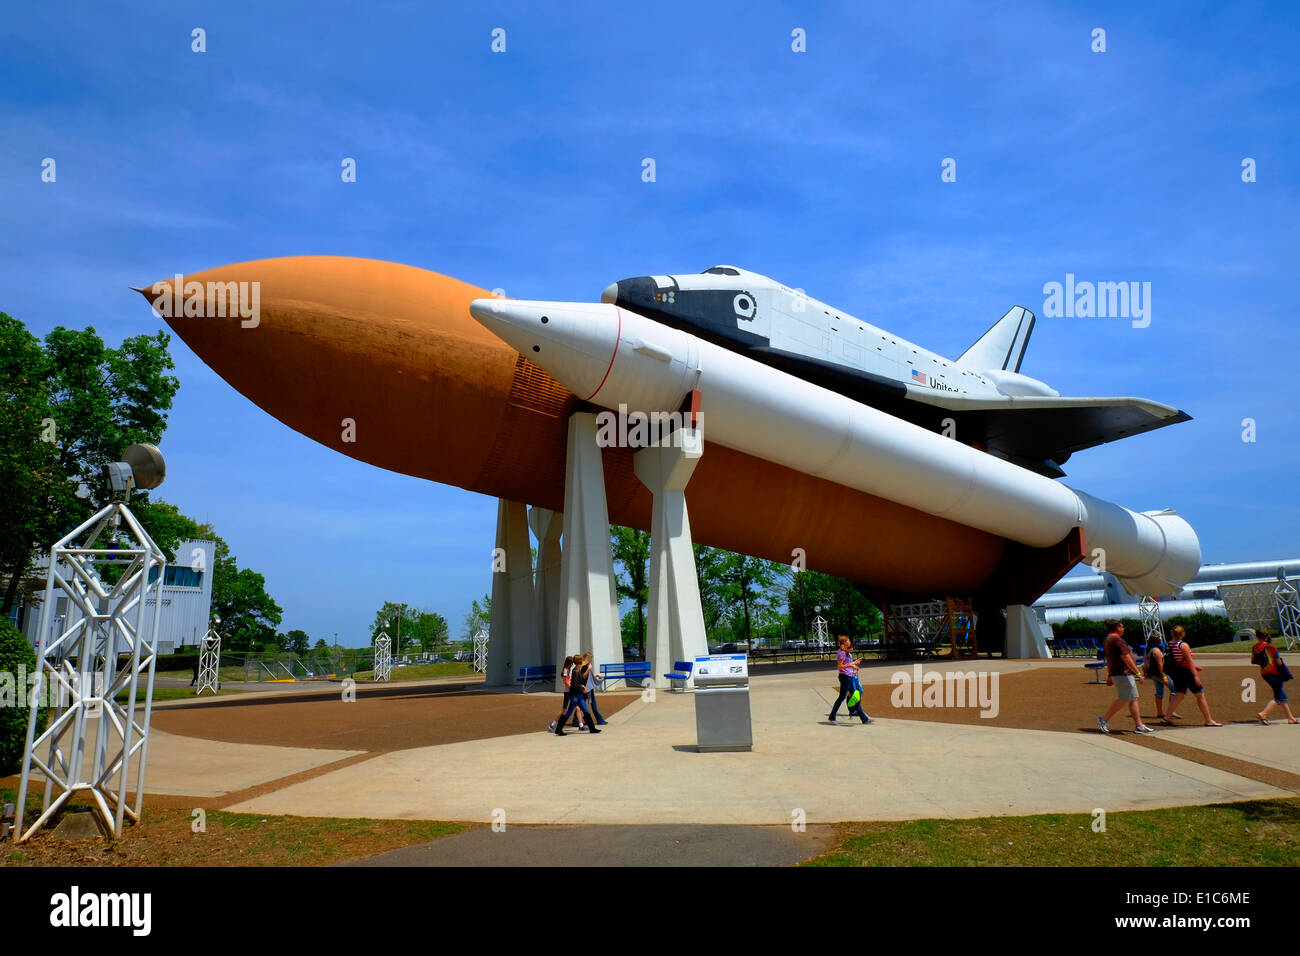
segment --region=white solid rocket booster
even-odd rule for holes
[[[1173,511],[1137,513],[1072,489],[1060,483],[625,309],[607,304],[480,299],[471,304],[471,312],[478,321],[587,402],[647,413],[676,410],[689,390],[698,387],[704,397],[703,432],[709,441],[1030,546],[1043,548],[1061,541],[1075,525],[1082,527],[1088,556],[1099,555],[1131,593],[1161,595],[1176,591],[1196,574],[1201,562],[1200,544],[1192,527]]]

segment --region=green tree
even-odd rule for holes
[[[648,602],[650,533],[620,526],[611,526],[611,543],[614,560],[622,566],[622,574],[616,576],[617,595],[620,600],[629,600],[633,602],[635,612],[633,632],[629,641],[626,631],[623,636],[624,646],[632,644],[645,649],[645,609]]]
[[[774,605],[784,600],[783,584],[789,569],[786,565],[744,555],[728,553],[716,570],[718,592],[730,614],[733,633],[742,640],[748,641],[752,638],[756,624],[766,618]]]
[[[462,630],[462,640],[471,641],[479,630],[486,630],[490,629],[491,611],[491,600],[489,594],[484,594],[482,601],[474,600],[470,610],[463,621]]]
[[[723,624],[723,620],[729,606],[722,583],[722,569],[730,553],[724,550],[696,544],[693,547],[699,589],[706,632],[712,634]]]
[[[0,614],[15,606],[19,586],[34,557],[108,501],[108,492],[98,474],[104,464],[118,460],[123,447],[136,442],[159,443],[179,381],[169,373],[173,368],[167,333],[129,337],[116,349],[107,347],[92,327],[84,330],[53,329],[41,344],[17,319],[0,312],[0,391],[5,407],[0,428],[0,477],[5,483],[6,502],[0,522],[0,579],[9,582],[0,603]],[[140,492],[136,501],[147,501],[147,495]]]
[[[212,599],[212,612],[221,618],[219,630],[223,638],[223,646],[233,650],[256,651],[262,645],[274,642],[277,627],[282,621],[282,610],[266,592],[264,576],[250,569],[240,569],[225,542],[217,536],[214,552]]]
[[[305,655],[310,648],[310,638],[305,632],[299,629],[294,629],[289,631],[277,641],[284,649],[299,655]]]
[[[443,616],[435,612],[393,602],[385,602],[376,613],[371,629],[370,638],[372,646],[381,632],[387,632],[392,643],[393,653],[400,653],[416,649],[424,652],[437,650],[439,645],[447,641],[449,637],[449,624]],[[399,644],[399,622],[400,626],[400,648]]]
[[[25,747],[30,711],[30,702],[27,693],[31,685],[24,681],[21,685],[18,679],[36,673],[36,655],[23,634],[6,619],[0,619],[0,777],[20,772]],[[37,733],[43,732],[48,721],[49,707],[43,705],[38,708],[36,729]]]
[[[211,526],[202,525],[180,512],[176,505],[160,500],[149,500],[132,504],[132,511],[150,536],[165,554],[169,563],[176,563],[178,559],[176,549],[181,541],[199,539],[217,540]],[[189,564],[189,555],[179,555],[181,563]]]

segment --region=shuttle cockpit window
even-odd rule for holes
[[[733,276],[739,276],[739,271],[733,268],[722,266],[716,266],[706,270],[703,274],[709,274]]]

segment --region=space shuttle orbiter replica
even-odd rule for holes
[[[721,266],[695,276],[650,277],[614,283],[597,302],[540,302],[493,297],[482,288],[414,266],[350,257],[293,257],[244,262],[165,280],[140,290],[173,330],[232,387],[290,427],[339,452],[383,468],[558,513],[566,508],[566,448],[573,419],[594,409],[672,411],[693,395],[701,400],[703,449],[686,492],[694,541],[780,562],[802,554],[806,567],[860,582],[880,601],[968,594],[979,608],[1031,603],[1081,559],[1100,560],[1133,593],[1165,595],[1190,580],[1202,563],[1199,542],[1189,523],[1171,510],[1135,512],[1053,480],[1074,450],[1187,418],[1174,408],[1135,399],[1064,398],[1018,371],[1033,321],[1028,311],[1013,309],[958,359],[949,360],[756,274]],[[609,521],[644,530],[652,526],[652,494],[636,475],[633,446],[598,448]],[[256,317],[228,310],[231,295],[256,290]]]
[[[697,274],[635,277],[615,282],[603,291],[601,302],[623,307],[930,430],[943,431],[1009,461],[1051,477],[1062,477],[1061,467],[1073,452],[1190,419],[1184,412],[1150,400],[1126,397],[1062,397],[1053,387],[1019,372],[1035,321],[1033,312],[1015,306],[956,359],[946,358],[767,277],[732,266],[718,265]]]

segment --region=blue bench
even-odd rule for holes
[[[609,682],[623,679],[630,686],[634,680],[639,686],[641,679],[651,678],[653,674],[652,662],[648,661],[641,662],[622,662],[605,665],[598,668],[602,681]]]
[[[674,662],[674,670],[663,675],[674,683],[680,682],[683,693],[686,686],[686,682],[690,679],[693,668],[693,661],[679,661]]]
[[[522,693],[528,693],[527,689],[530,683],[554,683],[556,679],[556,665],[521,666],[517,682],[522,684]]]
[[[1094,672],[1094,679],[1093,683],[1099,684],[1104,683],[1101,679],[1102,672],[1106,667],[1106,660],[1100,660],[1085,663],[1085,667]]]

